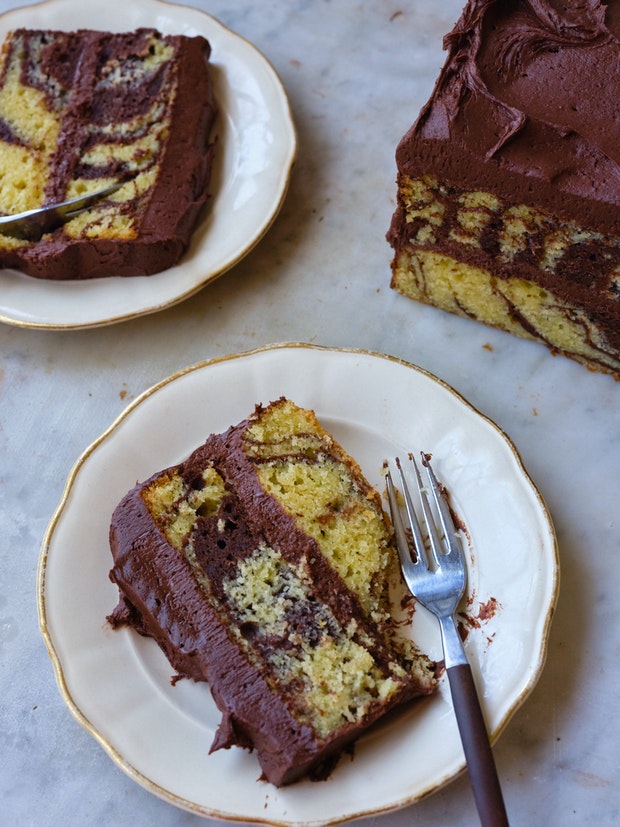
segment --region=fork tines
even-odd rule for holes
[[[454,638],[453,628],[453,615],[465,591],[466,579],[466,567],[461,545],[446,499],[431,467],[429,456],[425,454],[420,455],[428,477],[428,487],[423,485],[418,465],[410,454],[408,459],[419,490],[423,531],[412,500],[403,467],[397,458],[396,462],[405,503],[406,517],[401,511],[389,468],[386,469],[387,490],[402,574],[408,588],[415,598],[439,619],[450,638]],[[455,640],[448,658],[449,662],[461,662],[466,659],[462,647]],[[437,514],[441,534],[437,528],[433,511]],[[434,509],[429,500],[429,490],[432,497]]]
[[[400,459],[396,456],[395,463],[398,469],[409,525],[410,534],[405,528],[401,516],[395,489],[388,464],[385,463],[389,502],[398,546],[403,548],[408,547],[415,555],[417,563],[424,564],[427,569],[431,567],[430,562],[436,568],[444,567],[455,558],[461,559],[462,549],[456,528],[445,496],[438,482],[431,465],[429,455],[421,452],[421,461],[426,470],[428,478],[428,487],[423,484],[419,468],[412,454],[408,453],[408,460],[419,490],[421,509],[429,544],[425,542],[421,526],[418,519]],[[429,491],[432,496],[442,534],[439,534],[428,495]],[[431,562],[426,550],[430,548]]]

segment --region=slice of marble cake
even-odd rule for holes
[[[255,749],[265,777],[276,785],[288,784],[307,774],[321,774],[344,748],[393,707],[435,690],[434,664],[396,630],[390,616],[389,581],[398,570],[390,533],[378,494],[369,486],[358,466],[320,425],[313,413],[281,398],[221,435],[213,435],[183,463],[155,475],[129,492],[113,514],[110,537],[114,565],[110,576],[120,589],[120,604],[111,618],[114,625],[126,623],[157,641],[179,674],[207,681],[223,717],[211,749],[236,745]]]
[[[35,242],[0,234],[0,267],[18,269],[41,279],[81,279],[112,276],[148,275],[172,267],[186,251],[207,196],[214,151],[210,136],[216,110],[209,70],[210,45],[203,37],[165,36],[150,28],[119,34],[86,30],[70,32],[19,29],[9,33],[3,45],[0,66],[0,214],[10,215],[84,195],[122,181],[122,188]]]

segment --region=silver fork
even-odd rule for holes
[[[401,566],[406,585],[421,605],[433,613],[439,621],[446,669],[456,717],[480,821],[484,827],[503,827],[508,821],[496,768],[471,669],[455,621],[455,611],[465,591],[466,571],[462,546],[447,503],[426,454],[421,454],[428,477],[428,488],[423,484],[418,466],[410,453],[409,460],[420,494],[421,509],[428,539],[428,549],[409,491],[400,460],[396,458],[405,504],[408,526],[404,524],[389,466],[385,463],[388,498]],[[428,496],[430,489],[441,532],[437,528]]]
[[[4,216],[0,216],[0,233],[19,239],[31,241],[39,241],[42,235],[55,229],[81,212],[87,209],[101,199],[116,192],[125,182],[123,181],[94,192],[58,203],[47,205],[16,214]]]

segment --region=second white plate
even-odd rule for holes
[[[219,432],[247,416],[258,402],[266,403],[283,395],[313,410],[341,444],[358,460],[370,481],[383,492],[382,460],[417,448],[433,453],[435,472],[449,489],[452,503],[468,530],[469,585],[463,621],[469,630],[466,642],[490,732],[496,737],[536,683],[545,659],[549,626],[558,589],[558,562],[554,531],[547,511],[508,437],[445,384],[414,366],[378,354],[295,345],[283,345],[197,365],[175,375],[143,394],[77,462],[43,544],[39,570],[39,606],[41,627],[52,658],[61,692],[74,715],[133,779],[173,804],[206,816],[283,825],[324,825],[409,805],[453,778],[465,765],[445,675],[437,692],[366,734],[357,742],[353,759],[342,760],[327,781],[318,784],[307,781],[279,790],[261,780],[256,757],[238,748],[208,754],[219,717],[207,686],[182,681],[171,687],[171,668],[155,643],[126,629],[112,631],[104,622],[119,598],[107,575],[112,564],[108,541],[109,519],[116,504],[135,482],[183,459],[212,432]],[[442,658],[437,622],[420,608],[414,615],[412,635],[433,658]]]
[[[103,30],[130,31],[141,26],[156,28],[166,34],[204,35],[212,46],[211,65],[219,112],[214,135],[217,145],[207,213],[193,236],[191,246],[179,264],[167,271],[146,277],[51,281],[36,279],[13,270],[0,270],[0,321],[23,327],[54,329],[72,329],[104,325],[157,311],[188,297],[233,266],[262,238],[277,214],[285,196],[296,151],[296,137],[285,92],[272,66],[253,46],[207,14],[196,9],[154,0],[88,0],[49,0],[43,3],[19,8],[0,16],[0,42],[14,28],[66,29],[87,28]]]

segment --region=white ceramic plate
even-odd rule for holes
[[[194,233],[190,248],[178,265],[154,276],[53,282],[36,279],[13,270],[0,270],[0,320],[26,328],[71,329],[103,325],[154,312],[185,299],[233,266],[260,240],[276,216],[285,196],[296,149],[296,137],[285,92],[270,63],[250,44],[198,9],[152,0],[53,0],[17,9],[0,16],[0,43],[9,30],[20,27],[48,29],[74,29],[82,27],[104,30],[129,31],[141,26],[154,27],[166,34],[205,35],[212,45],[211,63],[219,115],[213,132],[218,146],[209,190],[210,200],[204,220]]]
[[[319,784],[307,781],[279,790],[261,780],[256,757],[238,748],[207,754],[219,719],[207,686],[182,681],[171,687],[171,669],[155,643],[128,630],[112,631],[104,621],[117,603],[117,590],[109,582],[108,524],[115,505],[134,483],[184,458],[209,435],[245,418],[258,402],[266,403],[283,395],[316,411],[323,423],[360,463],[370,481],[383,491],[382,460],[410,449],[431,451],[437,476],[448,486],[454,506],[469,530],[469,593],[465,610],[471,628],[466,643],[489,727],[495,738],[532,689],[542,669],[558,583],[558,559],[554,532],[547,510],[508,438],[453,390],[419,368],[378,354],[287,344],[200,364],[170,377],[138,398],[77,462],[43,544],[39,570],[40,621],[62,693],[71,711],[130,776],[154,793],[179,806],[210,817],[285,825],[322,825],[402,807],[444,784],[464,768],[464,759],[444,675],[437,694],[418,703],[357,741],[353,760],[342,760],[329,779]],[[433,658],[442,658],[436,622],[421,608],[414,615],[413,634]],[[498,605],[485,622],[482,610],[494,600]]]

